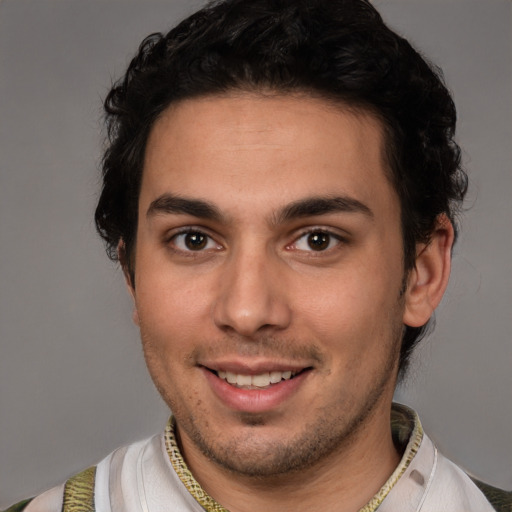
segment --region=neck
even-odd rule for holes
[[[388,404],[387,409],[374,411],[373,418],[335,451],[314,465],[286,475],[275,475],[267,477],[250,477],[233,473],[204,458],[201,453],[194,450],[186,450],[187,462],[196,479],[207,493],[231,512],[253,512],[264,510],[286,512],[299,512],[313,510],[344,512],[354,512],[362,508],[381,488],[393,472],[401,458],[393,443],[390,424],[390,408]]]

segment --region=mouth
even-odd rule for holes
[[[304,367],[288,367],[284,365],[279,368],[274,364],[270,367],[265,364],[248,366],[244,364],[231,363],[200,366],[212,390],[219,400],[230,409],[233,410],[259,414],[275,410],[289,402],[292,396],[302,389],[314,369],[312,366]]]
[[[285,370],[287,371],[277,371],[265,372],[254,375],[235,373],[229,371],[217,370],[219,371],[211,370],[210,371],[229,384],[240,389],[255,389],[259,390],[263,389],[267,389],[274,385],[290,380],[302,373],[311,369],[312,368],[305,368],[298,371]]]

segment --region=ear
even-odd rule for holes
[[[453,225],[445,214],[440,214],[437,219],[435,228],[428,243],[417,244],[415,266],[409,273],[405,298],[405,307],[403,321],[405,325],[413,327],[420,327],[426,324],[439,304],[447,287],[451,266],[451,252],[454,241],[454,232]]]
[[[117,251],[118,259],[120,263],[123,273],[128,291],[132,298],[134,303],[134,308],[132,313],[132,317],[133,321],[136,325],[139,325],[139,318],[137,309],[136,305],[135,292],[135,287],[133,282],[132,275],[129,268],[129,264],[128,257],[126,253],[126,247],[124,242],[121,238],[117,247]]]

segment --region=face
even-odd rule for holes
[[[168,109],[155,124],[148,142],[140,194],[133,296],[147,363],[154,382],[176,417],[182,450],[188,460],[203,459],[240,474],[262,476],[289,472],[334,455],[389,420],[405,308],[400,296],[404,275],[399,201],[385,174],[382,130],[378,121],[369,114],[349,112],[317,98],[243,94],[184,101]]]

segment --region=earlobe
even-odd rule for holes
[[[139,317],[137,308],[135,304],[134,303],[134,308],[132,314],[132,319],[135,325],[136,325],[140,327]]]
[[[413,327],[419,327],[426,324],[439,304],[447,287],[451,266],[451,252],[454,241],[454,230],[451,222],[445,214],[440,214],[437,219],[435,228],[428,243],[417,244],[415,266],[409,273],[405,297],[404,324]]]

